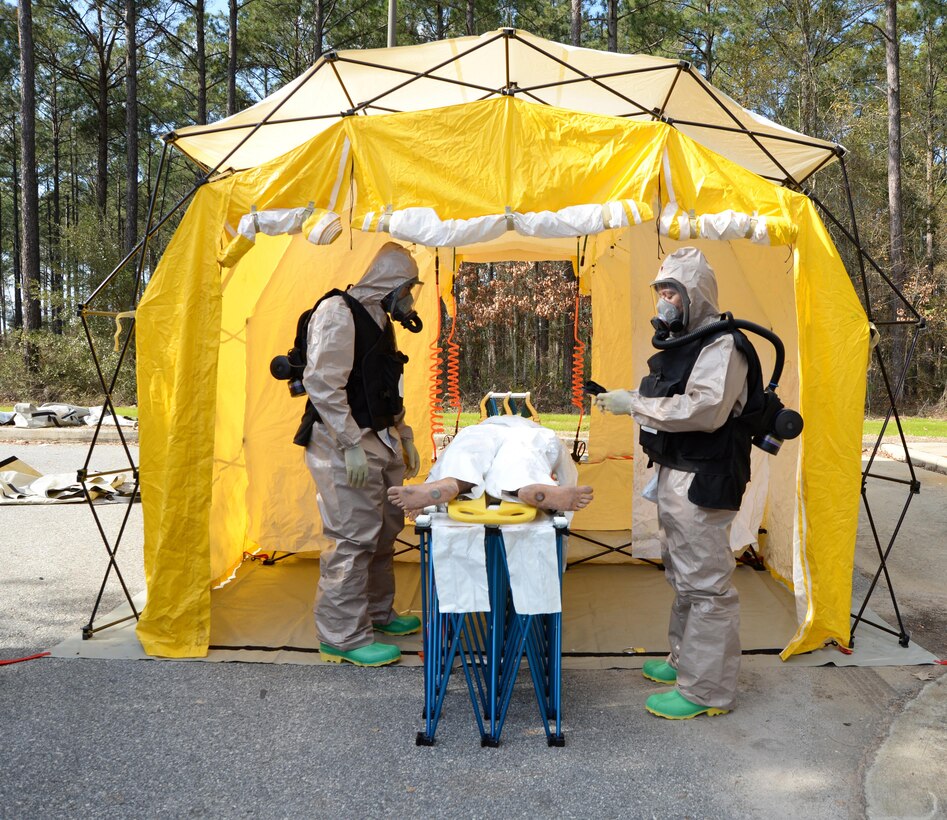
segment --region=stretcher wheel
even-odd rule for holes
[[[429,737],[422,731],[418,731],[416,737],[416,746],[432,746],[435,744],[435,740],[433,737]]]
[[[551,735],[547,737],[547,745],[550,747],[564,747],[565,743],[565,739],[563,735]]]

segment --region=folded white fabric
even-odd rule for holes
[[[440,611],[446,613],[485,612],[490,611],[485,548],[485,534],[482,526],[459,523],[438,515],[432,523],[431,552]],[[515,611],[521,615],[561,612],[560,582],[555,531],[546,517],[536,522],[501,527],[510,578],[510,585]]]
[[[431,553],[440,611],[446,613],[485,612],[490,610],[489,594],[486,569],[484,531],[482,526],[460,524],[450,521],[435,520],[432,525]]]
[[[501,530],[504,542],[510,579],[510,585],[515,611],[521,615],[544,614],[561,612],[560,578],[559,573],[555,531],[547,519],[539,523],[504,526]]]

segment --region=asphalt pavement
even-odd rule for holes
[[[651,717],[643,708],[645,698],[660,688],[633,670],[563,672],[564,748],[547,748],[526,675],[519,682],[499,749],[481,748],[461,676],[454,676],[434,747],[415,746],[422,702],[421,669],[194,662],[39,659],[0,667],[0,818],[298,817],[332,817],[856,818],[947,817],[947,685],[941,666],[835,667],[771,666],[749,656],[743,660],[738,708],[726,716],[674,722]],[[0,506],[0,658],[13,659],[43,651],[77,632],[88,620],[109,559],[98,530],[121,528],[126,505],[97,506],[98,523],[85,505]],[[870,490],[875,527],[884,545],[909,499],[899,537],[887,560],[897,603],[882,586],[875,590],[871,607],[891,624],[899,613],[912,637],[938,657],[947,657],[947,622],[943,593],[947,580],[947,475],[919,466],[920,493],[899,482],[907,469],[885,453],[872,470],[896,480],[872,482]],[[84,463],[88,445],[75,441],[14,443],[0,439],[0,459],[13,454],[45,473],[75,470]],[[130,592],[142,591],[140,505],[132,506],[118,558]],[[855,587],[864,592],[878,563],[871,525],[862,515],[856,559]],[[125,454],[116,443],[97,447],[92,469],[120,468]],[[100,611],[107,612],[123,598],[113,576],[106,588]],[[947,463],[947,444],[926,453]],[[924,450],[912,441],[912,460]]]

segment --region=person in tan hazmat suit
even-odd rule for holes
[[[644,665],[643,676],[664,684],[677,684],[675,689],[650,696],[645,707],[653,714],[673,720],[723,714],[734,707],[740,663],[738,594],[730,579],[735,566],[728,534],[750,475],[751,435],[747,419],[760,404],[763,392],[759,360],[752,345],[739,330],[722,330],[655,354],[648,362],[650,371],[637,390],[619,390],[598,394],[594,403],[607,412],[632,415],[640,429],[640,444],[657,470],[643,496],[657,503],[665,574],[675,594],[668,630],[670,653],[666,660],[648,660]],[[656,296],[658,338],[682,337],[719,319],[716,278],[706,258],[696,247],[684,247],[666,257],[652,286]]]
[[[384,244],[358,283],[346,291],[332,290],[317,302],[309,321],[303,382],[309,401],[295,442],[306,447],[305,461],[318,488],[318,503],[325,534],[335,541],[334,547],[321,553],[320,578],[314,611],[322,660],[375,667],[399,661],[399,647],[374,640],[374,633],[404,635],[420,630],[419,617],[399,614],[393,610],[395,585],[392,565],[395,539],[405,524],[402,510],[387,500],[388,489],[417,474],[420,464],[411,429],[404,421],[403,370],[407,358],[397,350],[391,318],[417,333],[422,325],[413,307],[413,291],[420,283],[417,264],[407,249],[393,242]]]

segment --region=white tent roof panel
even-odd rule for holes
[[[510,28],[482,35],[390,49],[352,50],[326,54],[304,74],[251,107],[215,124],[183,128],[171,136],[172,144],[208,169],[243,170],[274,158],[307,141],[353,110],[360,116],[437,108],[513,93],[522,100],[580,111],[643,120],[663,118],[697,141],[755,173],[781,183],[788,178],[798,183],[835,158],[839,146],[794,132],[745,109],[705,81],[684,62],[639,55],[626,55],[565,46]]]

